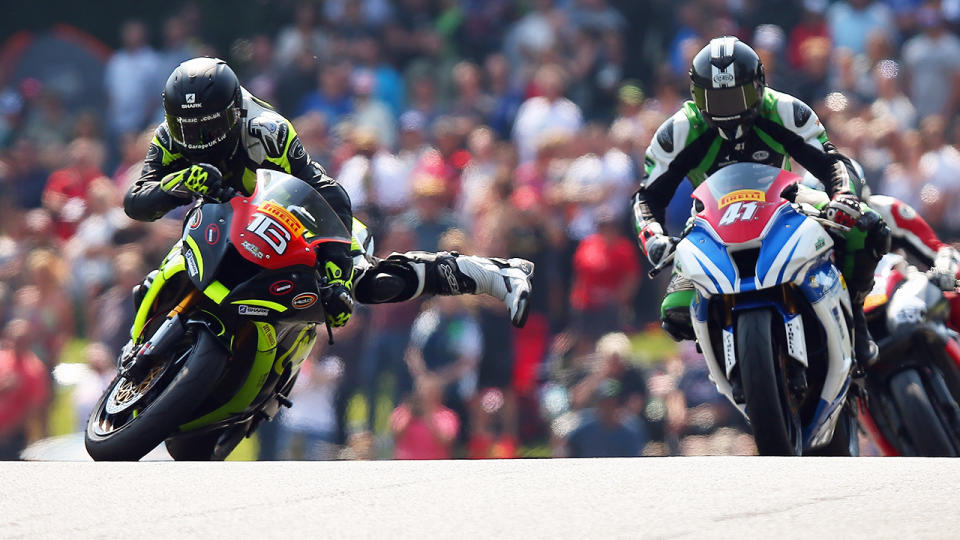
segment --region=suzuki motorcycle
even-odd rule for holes
[[[864,303],[870,330],[879,347],[878,360],[866,369],[866,406],[861,409],[861,423],[884,454],[910,456],[957,456],[960,452],[960,407],[957,399],[960,395],[960,336],[946,325],[950,314],[949,303],[941,289],[929,281],[926,274],[907,264],[902,255],[888,254],[881,261],[875,273],[875,287]]]
[[[253,196],[238,195],[228,188],[225,196],[201,198],[185,219],[182,239],[174,246],[140,299],[129,342],[119,357],[120,374],[109,385],[88,419],[84,446],[94,460],[138,460],[164,440],[173,459],[223,459],[264,420],[270,420],[282,406],[292,405],[288,397],[302,363],[317,340],[317,324],[326,320],[322,302],[330,291],[316,249],[327,242],[351,244],[350,232],[324,198],[304,181],[277,171],[259,169]]]
[[[707,178],[693,193],[695,215],[691,219],[670,260],[653,270],[657,271],[673,261],[674,271],[693,282],[697,293],[691,307],[692,325],[715,386],[749,419],[760,455],[858,455],[856,412],[847,399],[853,365],[851,300],[843,277],[833,261],[833,231],[847,229],[822,218],[814,207],[792,203],[783,197],[797,191],[789,187],[802,179],[785,170],[753,162],[728,165]]]

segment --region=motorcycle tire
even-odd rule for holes
[[[793,422],[792,415],[785,414],[783,397],[783,386],[775,366],[777,359],[774,353],[771,329],[772,313],[765,309],[743,311],[737,317],[735,334],[737,357],[749,419],[759,454],[765,456],[791,456],[800,455],[802,442],[797,429],[790,429],[788,422]]]
[[[846,405],[840,413],[831,441],[826,445],[815,449],[804,452],[804,456],[826,456],[855,457],[859,456],[858,422],[856,414],[847,409]]]
[[[890,390],[906,431],[912,441],[917,455],[928,457],[953,457],[957,454],[945,430],[941,420],[930,401],[919,374],[914,369],[909,369],[892,376],[890,382]]]
[[[187,435],[166,439],[165,445],[169,454],[177,461],[223,461],[233,451],[243,438],[245,429],[239,427],[226,428],[203,434],[192,436]]]
[[[183,365],[168,384],[153,401],[149,402],[143,410],[121,426],[106,432],[100,431],[99,420],[105,413],[106,402],[114,386],[122,382],[119,376],[112,382],[95,407],[87,422],[85,445],[88,454],[96,461],[137,461],[176,431],[179,425],[190,420],[190,416],[213,389],[226,364],[228,353],[211,333],[205,329],[200,329],[195,343]]]

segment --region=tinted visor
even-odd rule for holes
[[[189,150],[206,150],[225,140],[239,118],[239,109],[235,107],[230,107],[226,110],[198,117],[177,117],[166,113],[166,119],[170,134],[175,141]]]
[[[715,89],[711,88],[703,88],[693,85],[692,92],[695,103],[701,112],[719,120],[725,117],[735,117],[755,108],[760,100],[760,96],[755,85],[751,82],[736,87]]]

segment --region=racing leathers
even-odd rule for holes
[[[863,183],[848,159],[837,151],[813,110],[799,99],[765,87],[759,114],[743,138],[733,141],[723,138],[717,129],[709,126],[694,103],[689,101],[658,128],[645,155],[643,180],[633,199],[635,225],[641,246],[653,265],[659,265],[674,246],[662,225],[666,206],[685,177],[696,187],[717,170],[732,163],[755,162],[790,170],[792,158],[824,183],[833,210],[847,206],[859,206],[856,226],[851,228],[837,261],[850,288],[853,302],[857,354],[869,357],[871,345],[862,312],[862,301],[872,287],[873,269],[880,258],[889,248],[889,233],[879,215],[858,202]],[[689,310],[694,294],[693,284],[674,273],[661,306],[661,319],[665,330],[676,339],[694,339]]]
[[[520,259],[505,260],[463,256],[455,253],[395,253],[382,260],[367,257],[367,262],[354,269],[354,263],[363,252],[357,241],[352,246],[334,243],[324,244],[322,258],[334,264],[324,266],[330,282],[339,282],[361,303],[381,303],[405,301],[422,294],[491,294],[507,304],[513,324],[520,326],[525,320],[533,265]],[[356,234],[359,222],[353,219],[350,199],[346,192],[316,161],[312,160],[301,143],[291,122],[273,110],[270,105],[241,88],[242,98],[241,134],[236,150],[224,162],[210,164],[222,175],[222,184],[249,196],[255,187],[257,169],[264,168],[281,171],[299,178],[314,187],[327,201],[345,224],[352,224]],[[174,208],[194,202],[194,193],[204,192],[210,186],[190,184],[196,178],[206,179],[209,165],[192,163],[181,152],[164,122],[156,130],[148,151],[141,175],[125,196],[124,209],[131,218],[143,221],[154,221]],[[340,327],[348,320],[352,307],[346,302],[338,306],[328,306],[330,323]]]

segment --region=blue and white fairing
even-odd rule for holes
[[[722,328],[722,361],[715,356],[708,325],[708,302],[715,295],[734,295],[778,287],[788,283],[793,283],[813,309],[827,337],[828,368],[818,405],[812,421],[803,427],[804,449],[828,443],[831,439],[838,415],[847,392],[852,361],[851,338],[847,323],[850,312],[850,299],[842,276],[831,260],[833,241],[824,228],[815,220],[801,213],[792,204],[782,204],[773,214],[758,237],[737,244],[724,243],[711,222],[701,215],[693,219],[692,227],[676,248],[675,271],[694,282],[698,295],[691,306],[693,326],[714,382],[720,391],[746,415],[744,407],[734,402],[728,378],[737,363],[734,328]],[[779,295],[755,297],[749,302],[737,302],[734,311],[769,305],[782,315],[789,355],[804,366],[808,365],[803,319],[799,314],[783,305]],[[745,250],[757,250],[754,255],[742,258],[739,267],[734,257]]]

